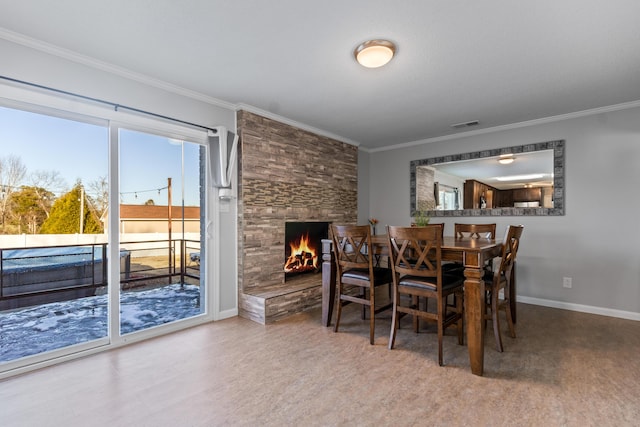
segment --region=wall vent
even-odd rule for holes
[[[471,121],[465,122],[451,125],[450,127],[456,129],[460,129],[469,127],[476,126],[479,124],[479,120],[475,120]]]

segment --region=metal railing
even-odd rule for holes
[[[129,242],[121,242],[121,247],[131,254],[131,264],[126,277],[122,271],[120,281],[123,289],[128,289],[140,286],[147,286],[162,283],[165,278],[167,283],[172,284],[174,276],[179,276],[181,284],[189,283],[189,279],[199,280],[199,255],[196,267],[187,260],[191,253],[200,253],[200,242],[195,240],[181,239],[174,239],[170,240],[153,240]]]
[[[64,295],[64,299],[90,295],[97,287],[106,286],[107,264],[101,261],[106,259],[106,244],[87,244],[83,245],[66,245],[19,248],[0,248],[0,308],[4,309],[33,304],[39,301],[51,302],[60,298],[52,295]]]
[[[9,309],[92,296],[105,291],[108,284],[108,263],[102,260],[107,260],[107,243],[9,248],[0,248],[0,310]],[[157,240],[121,242],[120,261],[120,285],[122,290],[143,287],[149,288],[171,284],[177,275],[182,285],[189,283],[199,283],[200,275],[199,257],[200,253],[200,242],[195,240],[173,239],[171,240]]]

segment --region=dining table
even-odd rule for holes
[[[502,253],[502,242],[497,239],[464,237],[444,236],[441,247],[442,260],[461,263],[464,267],[464,307],[467,343],[471,372],[482,377],[484,368],[484,329],[485,299],[484,264]],[[322,323],[325,327],[330,325],[335,300],[336,282],[336,269],[331,239],[322,239]],[[388,236],[384,234],[376,234],[371,237],[373,253],[384,256],[388,250]],[[512,280],[512,298],[514,302],[511,309],[515,322],[515,280]]]

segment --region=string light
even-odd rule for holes
[[[125,195],[133,194],[136,199],[137,197],[138,193],[143,194],[143,193],[156,192],[160,195],[162,190],[165,190],[169,188],[168,186],[164,186],[164,187],[145,190],[137,190],[125,192],[121,192],[119,193],[121,197]]]
[[[163,190],[169,189],[168,185],[163,187],[144,190],[136,190],[125,192],[120,192],[119,195],[122,202],[124,196],[127,195],[133,194],[136,199],[138,198],[138,193],[143,194],[143,193],[156,192],[159,196]],[[4,196],[10,192],[14,192],[21,191],[25,187],[30,187],[29,185],[15,186],[5,184],[0,186],[0,192]],[[47,191],[51,192],[55,197],[60,197],[68,192],[68,190],[56,189],[49,190],[45,189]],[[95,195],[99,193],[86,192],[87,195],[91,194]]]

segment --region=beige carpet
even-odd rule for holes
[[[503,335],[505,353],[496,353],[491,329],[487,330],[484,378],[470,374],[466,347],[457,345],[452,329],[445,338],[444,353],[446,367],[437,366],[437,338],[431,327],[419,334],[413,333],[407,317],[397,336],[395,350],[388,350],[389,314],[379,315],[375,346],[368,344],[368,322],[360,320],[357,306],[346,307],[340,333],[320,326],[320,311],[316,310],[264,326],[237,317],[0,381],[0,423],[4,426],[176,426],[260,425],[282,426],[640,426],[640,322],[518,304],[517,340]]]

